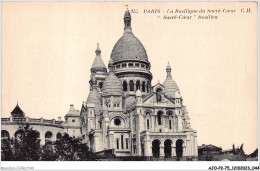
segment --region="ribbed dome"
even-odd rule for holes
[[[115,62],[129,60],[138,60],[148,62],[148,59],[146,51],[144,48],[144,47],[140,41],[134,36],[132,32],[126,32],[117,42],[114,47],[111,54],[111,57],[114,61]]]
[[[122,91],[123,92],[121,83],[117,76],[115,76],[113,72],[110,72],[108,77],[106,79],[103,86],[103,90],[102,91],[103,95],[122,95]]]
[[[97,89],[92,89],[89,94],[87,100],[87,104],[93,103],[95,106],[95,110],[100,111],[101,111],[102,108],[101,103],[99,96],[99,91],[98,93]]]
[[[168,76],[163,84],[164,88],[165,86],[164,90],[164,94],[171,98],[174,98],[175,92],[180,90],[179,89],[179,88],[175,81],[170,77],[169,78]]]
[[[179,93],[179,88],[175,81],[172,79],[171,72],[171,67],[169,63],[168,64],[166,70],[167,72],[167,76],[165,82],[163,84],[164,88],[165,86],[164,90],[164,94],[171,98],[174,98],[175,96],[175,92],[178,91]]]

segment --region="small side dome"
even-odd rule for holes
[[[167,78],[163,84],[164,88],[165,86],[164,90],[164,94],[171,98],[174,98],[175,93],[179,91],[179,87],[178,86],[174,80],[171,79],[173,78]]]
[[[136,97],[141,97],[142,95],[141,91],[138,89],[136,92]]]
[[[166,68],[167,76],[165,82],[163,84],[164,88],[165,86],[164,90],[164,94],[171,98],[174,98],[175,97],[175,93],[180,91],[178,86],[174,80],[172,79],[171,72],[171,67],[169,63],[168,64]]]
[[[100,97],[99,99],[99,91],[98,93],[97,89],[92,89],[89,94],[87,99],[86,103],[89,104],[93,103],[95,105],[95,109],[97,110],[101,110],[102,109]]]
[[[67,112],[66,116],[71,115],[79,115],[80,114],[78,110],[77,111],[72,103],[70,106],[70,108],[68,112]]]
[[[104,83],[103,87],[103,91],[102,92],[104,96],[109,95],[122,95],[123,91],[121,82],[120,81],[116,75],[112,72],[110,72]]]
[[[179,92],[177,90],[175,93],[175,98],[180,98],[181,97]]]

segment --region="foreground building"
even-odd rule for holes
[[[80,129],[80,111],[75,109],[74,105],[70,105],[70,108],[68,112],[64,117],[65,121],[64,122],[60,116],[57,120],[53,120],[55,119],[50,120],[42,118],[31,118],[25,115],[25,114],[17,103],[16,107],[15,107],[11,113],[11,116],[8,118],[1,118],[1,138],[19,138],[24,133],[23,129],[26,124],[29,124],[32,129],[37,131],[38,132],[38,136],[41,141],[40,142],[42,145],[56,141],[57,139],[61,137],[64,132],[68,133],[70,136],[75,137],[79,137],[81,136]]]
[[[175,157],[179,158],[184,156],[196,158],[198,156],[197,141],[197,132],[191,128],[190,120],[186,106],[183,105],[183,100],[179,88],[171,76],[172,67],[168,64],[166,68],[166,78],[163,84],[158,83],[152,87],[151,82],[153,77],[150,71],[151,66],[145,49],[141,42],[134,36],[131,26],[131,17],[130,13],[127,9],[124,16],[124,31],[123,35],[116,43],[112,51],[107,69],[101,57],[101,51],[97,45],[96,56],[90,70],[91,74],[89,82],[90,86],[90,91],[86,101],[82,104],[81,111],[77,111],[72,104],[68,113],[65,117],[65,121],[46,120],[42,118],[36,119],[26,117],[18,105],[16,107],[10,118],[2,118],[2,135],[5,135],[17,137],[20,122],[29,123],[39,132],[39,136],[43,143],[56,140],[60,135],[60,133],[67,132],[72,136],[81,137],[83,142],[88,144],[92,151],[97,152],[103,152],[110,151],[117,156],[143,156],[166,157]]]

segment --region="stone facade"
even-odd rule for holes
[[[166,68],[167,75],[164,84],[159,83],[153,86],[151,85],[152,75],[150,71],[151,65],[143,45],[132,33],[131,22],[131,15],[127,9],[124,16],[125,27],[123,35],[118,41],[113,48],[108,66],[109,73],[103,62],[101,56],[101,50],[97,47],[95,59],[91,69],[90,86],[90,93],[85,104],[84,102],[81,109],[82,131],[82,137],[84,142],[88,143],[91,149],[96,152],[113,149],[116,156],[151,156],[160,157],[164,156],[169,157],[175,156],[179,157],[186,156],[198,157],[197,144],[197,132],[191,128],[190,121],[186,107],[183,104],[183,100],[179,88],[171,75],[171,67],[169,64]],[[101,64],[95,64],[98,60]]]

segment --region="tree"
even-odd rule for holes
[[[14,152],[15,160],[18,161],[37,161],[40,159],[41,153],[40,139],[38,139],[39,135],[39,133],[31,128],[30,128],[29,124],[26,124],[25,127],[22,128],[23,133],[20,138],[15,138],[14,143]]]
[[[55,160],[64,161],[73,161],[77,160],[82,161],[91,160],[95,160],[95,157],[94,153],[90,151],[87,145],[87,144],[82,143],[80,139],[71,137],[66,133],[64,133],[62,137],[55,142],[54,147],[55,145],[54,149],[57,159]]]
[[[77,161],[96,160],[95,154],[89,150],[88,145],[81,142],[81,139],[77,138],[70,137],[66,132],[55,142],[50,142],[45,145],[41,146],[40,144],[39,133],[28,126],[30,125],[21,126],[18,134],[16,134],[14,139],[7,138],[1,140],[1,160],[6,161],[40,161],[38,160],[47,161],[57,161],[55,160],[64,161]]]
[[[42,148],[41,159],[39,160],[46,161],[55,161],[57,159],[57,155],[55,154],[52,146],[48,145],[43,145]]]
[[[1,160],[4,161],[11,161],[15,160],[15,158],[13,152],[12,145],[12,141],[9,137],[6,139],[1,139]]]
[[[14,160],[15,161],[38,161],[40,158],[41,154],[40,139],[38,139],[39,135],[39,133],[31,128],[30,128],[29,124],[25,124],[27,125],[21,127],[20,134],[18,135],[13,139],[4,139],[2,140],[1,151],[2,160],[10,161]]]

